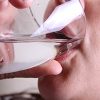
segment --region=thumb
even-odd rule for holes
[[[45,63],[40,66],[34,67],[30,69],[25,70],[17,72],[5,74],[0,75],[0,79],[11,78],[16,78],[14,77],[19,78],[20,76],[20,78],[24,77],[25,78],[35,78],[39,77],[37,78],[50,75],[57,75],[61,73],[62,71],[62,67],[61,66],[57,61],[53,60],[51,61],[49,61]]]
[[[0,0],[0,10],[1,10],[5,9],[8,5],[8,0]]]

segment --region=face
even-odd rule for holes
[[[87,21],[86,32],[84,39],[78,48],[73,51],[75,52],[71,52],[71,53],[62,64],[62,67],[63,69],[61,74],[53,76],[54,75],[50,76],[51,75],[44,77],[40,78],[39,83],[39,88],[42,95],[46,100],[99,100],[100,98],[100,60],[100,32],[100,10],[99,12],[100,6],[100,0],[85,0],[84,2],[85,8],[85,12]],[[45,18],[47,18],[57,4],[58,3],[54,1],[56,0],[52,0],[49,5],[47,11],[45,15]],[[56,67],[55,65],[55,69],[56,71]]]

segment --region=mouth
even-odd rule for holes
[[[55,60],[57,60],[57,61],[62,62],[62,61],[65,61],[66,59],[69,58],[70,55],[72,55],[77,49],[79,45],[78,44],[80,44],[80,41],[78,41],[78,43],[74,43],[75,42],[67,44],[65,43],[65,44],[64,43],[61,45],[62,49],[61,50],[62,52],[59,52],[58,55],[55,57]],[[69,34],[67,35],[67,33],[63,33],[64,31],[60,31],[60,32],[54,32],[54,33],[51,33],[46,35],[47,38],[49,38],[49,39],[66,39],[70,41],[70,40],[73,40],[75,36],[73,35],[73,38],[72,35],[71,36]],[[74,45],[71,49],[69,49],[71,45],[71,46]],[[63,53],[62,53],[63,52]]]

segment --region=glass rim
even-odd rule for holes
[[[83,39],[82,37],[78,38],[77,37],[71,38],[70,39],[66,38],[62,39],[64,38],[59,39],[55,38],[38,38],[38,36],[34,37],[31,37],[31,35],[20,35],[22,34],[18,35],[19,34],[15,35],[16,34],[12,35],[10,34],[4,35],[6,34],[0,34],[0,42],[5,43],[17,43],[30,42],[43,42],[56,43],[68,43],[75,42],[75,41]]]

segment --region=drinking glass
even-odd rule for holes
[[[0,43],[1,47],[0,49],[1,53],[0,60],[0,75],[2,74],[11,73],[24,70],[30,69],[30,68],[38,66],[52,59],[55,59],[60,56],[74,48],[80,44],[84,38],[86,26],[86,22],[85,15],[83,14],[78,18],[69,24],[63,29],[65,31],[59,31],[51,33],[47,33],[49,34],[33,37],[31,37],[32,33],[36,31],[38,28],[43,22],[43,16],[47,7],[49,0],[42,0],[38,1],[32,3],[34,4],[29,8],[22,10],[17,10],[17,13],[14,21],[10,31],[0,33]],[[74,34],[70,34],[70,32],[76,33],[73,35]],[[70,0],[69,0],[65,2],[70,2]],[[3,50],[2,47],[2,46],[4,46]],[[68,33],[66,33],[67,31]]]

